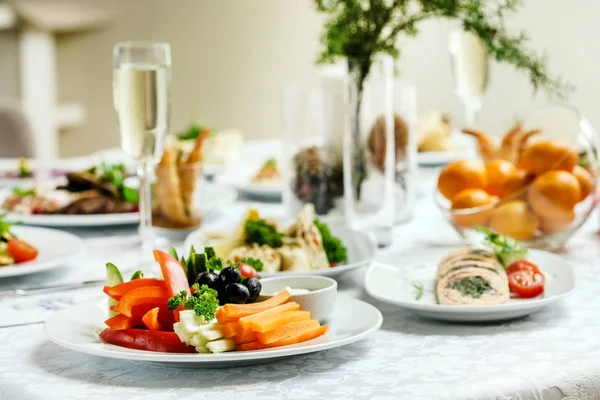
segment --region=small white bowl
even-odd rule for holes
[[[309,293],[293,294],[290,300],[296,302],[300,305],[300,309],[311,313],[311,319],[315,319],[321,321],[327,318],[334,310],[337,294],[337,282],[333,279],[320,276],[292,276],[288,277],[278,277],[264,278],[260,280],[262,285],[261,294],[258,300],[265,300],[271,297],[287,287],[293,289],[302,289],[309,290]]]

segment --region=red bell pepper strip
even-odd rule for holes
[[[185,270],[184,269],[180,262],[167,253],[154,249],[153,254],[155,259],[160,265],[167,289],[170,297],[183,291],[186,291],[188,296],[191,295]],[[185,309],[182,305],[174,311],[174,318],[177,323],[179,320],[179,311]]]
[[[142,320],[144,324],[149,330],[154,331],[160,331],[161,329],[161,325],[158,320],[159,311],[160,309],[159,307],[155,307],[148,311],[142,318]]]
[[[153,250],[154,259],[160,264],[161,269],[169,296],[170,297],[180,293],[182,291],[186,291],[189,296],[190,294],[189,285],[185,271],[179,261],[178,261],[170,255],[160,250]]]
[[[154,286],[147,287],[139,287],[129,291],[120,298],[116,311],[120,314],[122,314],[128,317],[132,317],[132,311],[134,306],[138,306],[144,304],[152,304],[155,306],[166,305],[169,297],[167,291],[164,287]]]
[[[105,323],[110,329],[115,330],[121,330],[133,328],[141,323],[141,318],[133,316],[134,317],[128,317],[119,314],[106,320]]]
[[[152,278],[141,278],[119,284],[113,287],[105,286],[103,290],[108,296],[116,300],[118,300],[127,292],[136,288],[146,286],[160,286],[165,287],[164,281],[158,279]]]
[[[158,352],[183,353],[191,353],[195,352],[194,347],[187,345],[180,340],[176,333],[172,332],[153,331],[137,329],[113,330],[108,328],[101,332],[99,336],[104,342],[115,345],[140,350],[144,350]]]
[[[137,318],[140,320],[147,312],[156,307],[160,308],[159,309],[158,316],[158,321],[161,325],[163,331],[173,331],[172,325],[176,322],[175,320],[174,313],[168,309],[167,305],[162,305],[158,306],[150,303],[151,304],[142,304],[134,306],[131,311],[132,318]],[[111,310],[117,312],[117,306],[115,305],[110,307]]]

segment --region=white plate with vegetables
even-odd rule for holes
[[[4,278],[30,274],[66,266],[75,261],[83,254],[84,249],[83,240],[72,234],[57,230],[42,228],[18,226],[12,226],[4,222],[0,222],[0,278]]]
[[[369,268],[365,277],[365,289],[373,297],[385,302],[397,305],[423,317],[447,321],[462,322],[497,321],[525,316],[565,297],[575,289],[575,281],[573,271],[566,260],[555,254],[539,250],[526,250],[514,241],[495,235],[495,242],[501,244],[497,246],[463,248],[427,249],[420,254],[412,255],[387,254]]]
[[[316,275],[337,277],[356,269],[367,266],[374,258],[378,248],[367,234],[339,225],[328,225],[315,219],[314,208],[308,204],[298,215],[295,222],[288,226],[275,221],[261,218],[257,210],[251,209],[244,215],[236,228],[225,234],[216,234],[200,229],[190,234],[185,241],[183,249],[213,247],[219,257],[236,262],[245,258],[260,259],[263,265],[260,275],[264,277],[278,275]]]
[[[257,299],[261,292],[261,283],[255,278],[241,279],[239,265],[227,265],[210,250],[200,254],[192,252],[179,263],[176,256],[155,250],[154,254],[164,279],[146,278],[136,273],[129,282],[124,282],[118,268],[107,263],[107,285],[103,290],[109,299],[74,306],[56,313],[45,322],[44,331],[49,340],[61,346],[79,352],[116,359],[159,363],[166,366],[203,368],[234,367],[274,361],[284,358],[343,346],[365,338],[382,325],[382,315],[376,308],[362,301],[348,297],[335,302],[335,306],[325,321],[316,320],[309,309],[304,310],[288,288],[284,288],[263,301]],[[213,277],[201,285],[197,282],[192,284],[195,273],[189,274],[192,265]],[[256,296],[239,298],[237,288],[254,287]],[[329,295],[320,299],[331,299]]]

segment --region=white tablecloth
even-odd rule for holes
[[[81,399],[85,400],[126,399],[132,400],[289,398],[308,399],[351,399],[355,398],[424,400],[441,399],[600,399],[600,278],[598,271],[600,256],[600,243],[597,231],[598,215],[593,215],[589,222],[569,243],[563,255],[572,262],[577,278],[577,292],[561,303],[522,319],[504,323],[462,325],[436,322],[416,317],[407,312],[371,299],[363,292],[361,282],[364,271],[346,277],[340,281],[340,290],[370,302],[382,311],[385,320],[381,330],[361,342],[340,348],[253,367],[207,370],[175,369],[107,359],[80,354],[61,348],[46,341],[40,324],[0,328],[0,399]],[[10,286],[57,280],[102,277],[104,261],[112,261],[123,267],[135,261],[137,245],[132,239],[135,229],[122,230],[80,231],[89,245],[87,260],[74,268],[8,283],[0,281],[0,291]],[[415,219],[396,228],[393,252],[427,251],[425,247],[458,244],[459,238],[426,198],[418,202]],[[248,204],[239,202],[226,210],[217,211],[210,219],[222,219],[233,223]],[[74,302],[98,292],[69,292],[66,302]],[[268,213],[277,213],[279,205],[262,205]],[[11,300],[0,300],[0,309]]]

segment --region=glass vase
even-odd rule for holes
[[[283,197],[286,213],[290,218],[294,217],[306,203],[313,203],[318,216],[336,220],[344,217],[341,211],[343,190],[343,180],[341,146],[343,131],[343,99],[321,85],[304,89],[297,85],[289,85],[283,90],[283,108],[284,156],[281,164],[286,184]],[[340,109],[338,114],[334,109]]]
[[[395,176],[394,198],[395,202],[395,215],[394,222],[398,224],[408,221],[413,215],[417,194],[417,182],[416,177],[418,165],[417,154],[417,130],[418,111],[416,87],[397,80],[394,83],[394,134],[396,143]]]
[[[346,112],[346,121],[343,150],[344,206],[346,220],[349,226],[358,230],[369,231],[380,246],[390,245],[392,238],[392,230],[395,218],[396,170],[396,154],[405,151],[407,135],[404,122],[401,117],[394,114],[393,88],[394,72],[392,57],[379,57],[367,71],[364,64],[349,60],[348,65]],[[396,134],[396,128],[403,131]]]

